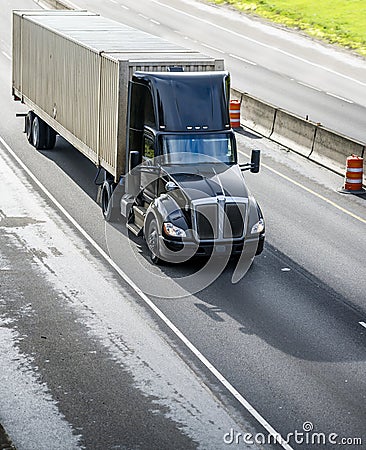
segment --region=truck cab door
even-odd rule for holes
[[[142,192],[143,196],[149,203],[155,199],[157,195],[157,189],[158,185],[159,173],[154,162],[155,152],[155,146],[153,138],[144,134],[143,142],[142,155],[141,171],[140,182],[140,192]]]

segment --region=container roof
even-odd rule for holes
[[[93,13],[89,13],[85,11],[54,11],[50,14],[47,10],[43,14],[38,11],[24,11],[22,15],[29,20],[57,33],[65,37],[93,50],[98,53],[112,53],[114,59],[126,59],[126,53],[132,55],[137,53],[158,54],[164,54],[168,53],[179,54],[184,54],[196,57],[200,59],[213,59],[196,51],[190,50],[165,40],[161,38],[133,28],[126,25],[103,17]]]

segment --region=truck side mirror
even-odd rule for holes
[[[130,151],[129,158],[129,171],[131,171],[140,164],[140,153],[137,151]]]
[[[250,171],[253,173],[258,173],[260,169],[260,150],[256,149],[253,149],[251,153],[251,166]]]
[[[239,165],[242,171],[249,170],[249,168],[252,173],[258,173],[260,168],[260,150],[256,149],[253,149],[251,153],[251,161],[250,163],[240,164]]]

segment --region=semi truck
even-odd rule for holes
[[[98,198],[106,221],[122,219],[130,233],[144,238],[153,264],[165,261],[179,262],[195,256],[227,255],[252,258],[262,252],[265,238],[265,225],[260,207],[248,190],[243,174],[244,170],[259,171],[260,150],[253,150],[250,163],[239,165],[235,135],[230,125],[229,109],[230,93],[230,74],[225,70],[223,61],[183,47],[88,11],[14,10],[13,15],[13,52],[12,91],[14,99],[26,104],[29,110],[25,117],[25,132],[29,143],[39,150],[55,148],[57,134],[61,136],[96,165],[101,179]]]

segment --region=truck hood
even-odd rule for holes
[[[229,166],[222,164],[203,164],[199,165],[175,166],[174,168],[164,167],[171,180],[176,184],[185,196],[187,200],[194,200],[222,196],[240,198],[248,198],[248,191],[241,171],[238,165]],[[175,198],[174,191],[171,192]]]

